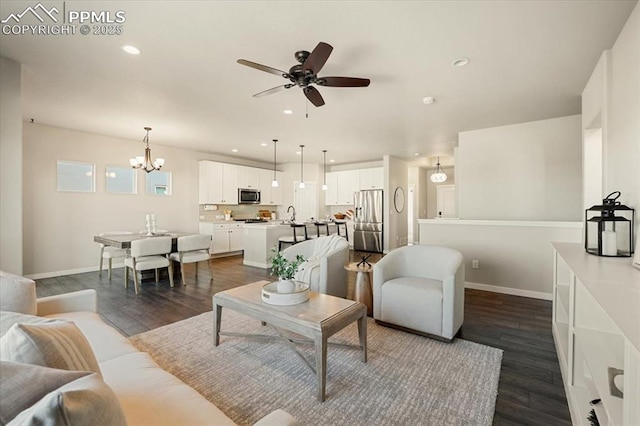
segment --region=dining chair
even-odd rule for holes
[[[172,262],[166,256],[170,254],[172,246],[172,237],[153,237],[131,241],[130,257],[125,258],[125,288],[128,288],[128,272],[130,267],[133,274],[135,293],[138,294],[140,285],[139,285],[137,272],[151,269],[155,269],[155,279],[157,284],[159,281],[158,269],[167,267],[169,272],[170,287],[174,287]]]
[[[198,262],[207,261],[211,277],[213,278],[213,272],[210,261],[209,263],[210,255],[211,235],[196,234],[198,235],[191,235],[178,237],[177,242],[177,252],[170,253],[169,260],[172,261],[176,261],[180,263],[180,269],[182,284],[186,285],[184,266],[187,263],[195,263],[195,269],[196,279],[197,281],[198,267]]]
[[[99,275],[100,277],[103,269],[103,260],[108,258],[108,277],[110,281],[112,277],[112,260],[115,258],[122,258],[127,257],[128,253],[127,249],[122,249],[115,247],[109,246],[104,244],[100,244],[101,251],[100,252]],[[110,231],[106,232],[99,233],[99,236],[126,235],[130,235],[134,232],[126,231]]]

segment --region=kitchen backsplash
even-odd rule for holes
[[[267,206],[247,205],[218,205],[218,210],[205,210],[203,205],[199,205],[199,221],[209,221],[224,220],[224,215],[226,210],[231,210],[232,219],[247,219],[256,218],[260,210],[267,210],[272,211],[276,210]]]

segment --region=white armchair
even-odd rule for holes
[[[464,284],[465,280],[463,256],[456,250],[448,247],[424,245],[412,245],[393,250],[373,266],[373,286],[374,318],[376,322],[441,339],[451,341],[460,329],[464,319]]]
[[[282,251],[283,256],[289,260],[293,260],[299,253],[307,260],[301,266],[294,278],[298,280],[309,284],[312,291],[331,295],[339,297],[346,298],[348,289],[347,272],[344,267],[348,262],[349,256],[349,246],[346,240],[336,235],[331,235],[301,242],[289,247]]]

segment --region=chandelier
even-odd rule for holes
[[[153,129],[149,127],[144,127],[144,130],[146,130],[146,134],[144,138],[143,137],[143,142],[146,143],[145,154],[144,156],[137,156],[134,158],[130,158],[130,165],[135,169],[142,169],[148,173],[149,173],[155,170],[160,170],[164,164],[164,158],[158,158],[154,161],[151,160],[151,151],[149,145],[149,131]]]
[[[447,176],[443,169],[441,167],[439,161],[439,156],[437,162],[437,167],[431,175],[430,180],[435,183],[442,183],[446,181],[447,180]]]

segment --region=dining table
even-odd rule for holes
[[[94,242],[118,248],[123,249],[130,249],[132,241],[149,238],[164,237],[172,237],[172,251],[177,251],[177,239],[181,236],[192,235],[192,234],[181,232],[168,232],[166,233],[158,233],[149,236],[145,234],[136,233],[132,234],[110,235],[101,236],[99,235],[94,236]]]

